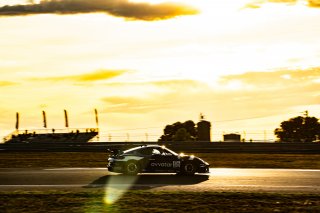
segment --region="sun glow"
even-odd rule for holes
[[[125,16],[112,15],[112,11],[83,13],[57,14],[54,10],[49,14],[18,16],[13,14],[0,16],[1,39],[0,44],[0,92],[3,103],[0,103],[1,121],[0,132],[12,132],[12,121],[16,111],[22,112],[25,128],[37,125],[38,111],[45,107],[49,112],[50,125],[60,125],[60,120],[56,118],[64,108],[72,109],[77,117],[71,122],[85,126],[88,119],[87,110],[93,108],[101,109],[103,127],[114,129],[131,129],[135,127],[157,126],[152,140],[157,140],[163,126],[167,123],[185,119],[197,118],[200,110],[208,114],[208,120],[231,120],[235,117],[243,118],[268,114],[278,115],[302,104],[306,106],[318,103],[316,99],[319,77],[308,69],[312,67],[319,67],[320,37],[320,26],[314,21],[319,19],[319,8],[309,7],[304,0],[294,4],[276,3],[269,1],[259,1],[255,7],[248,7],[249,0],[129,0],[129,2],[143,2],[153,4],[168,2],[177,3],[200,10],[197,14],[171,16],[161,19],[155,14],[155,19],[131,19]],[[298,68],[307,70],[305,81],[295,91],[290,87],[297,80],[294,75],[289,74]],[[39,1],[0,0],[0,5],[38,3]],[[103,75],[97,70],[124,70],[117,75]],[[254,77],[245,73],[259,73],[266,82]],[[272,130],[275,122],[271,118],[267,128]],[[232,124],[237,128],[245,128],[242,122]],[[297,96],[302,97],[301,103],[289,98]],[[265,99],[253,102],[259,94]],[[266,105],[273,105],[272,109],[261,109]],[[286,94],[295,94],[279,98],[281,93]],[[137,140],[145,139],[145,133]],[[266,121],[261,121],[261,126],[265,125]],[[241,101],[234,102],[234,97]],[[143,11],[138,5],[138,11]],[[310,88],[317,88],[313,92]],[[269,92],[280,90],[276,93]]]

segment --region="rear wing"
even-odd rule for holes
[[[123,151],[120,149],[107,149],[107,153],[110,153],[112,155],[118,155],[123,154]]]

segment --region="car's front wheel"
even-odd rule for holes
[[[194,175],[196,171],[196,169],[197,169],[195,164],[191,161],[188,161],[184,163],[182,168],[181,173],[185,175]]]
[[[138,174],[140,170],[140,166],[139,166],[138,162],[134,161],[131,161],[127,162],[127,163],[125,167],[125,174],[130,175],[134,175]]]

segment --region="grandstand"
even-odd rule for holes
[[[69,128],[69,124],[68,119],[67,112],[68,111],[64,110],[65,120],[65,127],[67,128],[61,129],[48,129],[47,126],[46,115],[45,111],[42,111],[43,119],[43,125],[44,129],[22,130],[19,129],[19,112],[16,113],[16,130],[4,138],[4,143],[48,143],[52,142],[56,143],[63,142],[83,143],[91,141],[97,141],[99,138],[98,117],[98,113],[96,109],[94,109],[96,125],[96,128]]]
[[[99,134],[99,128],[87,128],[85,129],[62,129],[56,130],[52,129],[49,133],[48,130],[33,130],[15,131],[4,138],[4,143],[42,143],[48,143],[52,142],[56,143],[63,142],[86,143],[84,142],[94,141],[98,140]]]

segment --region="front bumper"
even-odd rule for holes
[[[198,173],[209,173],[210,171],[209,172],[210,165],[208,164],[200,164],[199,168],[198,169]]]

